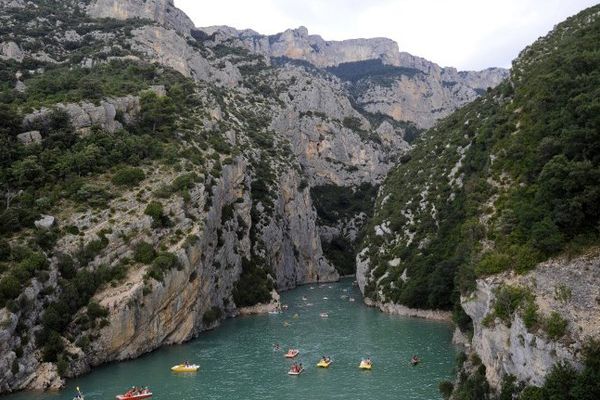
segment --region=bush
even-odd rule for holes
[[[503,321],[505,325],[510,326],[514,312],[522,305],[524,301],[532,297],[531,293],[525,288],[504,285],[497,291],[493,311],[494,309],[494,316],[499,318]]]
[[[477,266],[475,270],[478,276],[483,276],[495,274],[506,270],[510,268],[512,263],[511,262],[510,257],[504,254],[493,252],[494,253],[489,253],[484,256]]]
[[[548,336],[552,340],[558,340],[566,334],[568,323],[560,314],[555,311],[550,314],[550,316],[544,319],[543,326],[544,330]]]
[[[125,167],[116,171],[111,180],[113,184],[121,186],[135,187],[143,180],[145,179],[145,175],[143,170],[139,168],[129,167]]]
[[[439,383],[438,388],[444,399],[447,400],[449,399],[452,393],[454,386],[452,382],[446,380]]]
[[[529,332],[533,332],[537,328],[539,321],[538,307],[535,301],[529,301],[523,310],[522,317],[525,326]]]
[[[58,357],[64,350],[64,345],[63,340],[60,334],[54,331],[52,331],[49,335],[48,339],[45,342],[42,353],[44,361],[49,362],[54,362],[58,361]]]
[[[173,268],[179,268],[180,264],[179,260],[175,254],[167,252],[164,252],[159,254],[152,262],[151,266],[147,272],[147,276],[154,279],[158,281],[162,281],[164,277],[164,273]]]
[[[242,272],[238,281],[234,284],[233,296],[236,306],[240,307],[251,306],[260,303],[267,303],[271,301],[271,292],[274,288],[273,283],[268,276],[267,272],[258,266],[256,260],[249,260],[242,257]]]
[[[222,308],[216,307],[218,306],[214,306],[207,310],[204,314],[202,319],[205,326],[206,325],[210,325],[216,321],[220,319],[223,313],[221,309]]]
[[[9,274],[0,279],[0,306],[2,306],[7,300],[11,300],[16,298],[20,293],[20,282],[11,274]]]
[[[154,260],[156,256],[156,252],[155,251],[154,246],[149,243],[143,241],[136,244],[134,251],[134,260],[140,263],[146,264],[150,264]]]
[[[156,201],[151,201],[147,206],[144,212],[145,214],[151,216],[153,221],[151,225],[155,228],[162,227],[169,227],[171,222],[168,216],[164,215],[163,207],[161,203]]]
[[[93,321],[98,318],[104,318],[108,316],[108,310],[104,307],[103,307],[99,304],[96,302],[92,301],[88,304],[87,309],[87,315],[90,320]]]

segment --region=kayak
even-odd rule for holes
[[[199,365],[193,364],[188,365],[182,364],[181,364],[171,367],[172,372],[196,372],[200,367]]]
[[[299,355],[299,350],[295,349],[291,349],[293,350],[288,350],[288,351],[284,356],[287,358],[294,358]]]
[[[304,370],[304,368],[300,369],[302,370],[296,371],[288,371],[288,375],[297,376],[301,374]]]
[[[333,361],[331,360],[328,361],[322,360],[321,359],[317,365],[317,367],[323,368],[327,368],[331,365]]]
[[[148,392],[135,395],[117,395],[116,398],[118,400],[139,400],[146,399],[152,397],[152,392],[148,391]]]
[[[366,361],[361,361],[361,362],[359,366],[360,369],[371,370],[372,368],[372,363],[364,362]]]

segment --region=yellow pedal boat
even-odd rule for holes
[[[325,360],[321,360],[317,363],[317,367],[322,368],[327,368],[331,365],[333,361],[331,360],[327,361]]]
[[[372,368],[372,362],[369,362],[365,360],[364,360],[359,364],[359,368],[362,369],[367,370],[371,370]]]
[[[184,364],[180,364],[172,367],[171,370],[174,372],[196,372],[200,367],[199,365],[193,364],[186,365]]]

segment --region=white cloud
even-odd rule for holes
[[[271,34],[302,25],[307,27],[312,34],[318,34],[329,40],[339,40],[362,37],[388,37],[398,42],[401,51],[424,57],[444,66],[455,66],[461,69],[479,69],[492,66],[509,67],[511,61],[524,47],[545,34],[557,23],[585,8],[595,4],[597,0],[505,0],[501,1],[483,0],[250,0],[219,0],[215,1],[175,0],[175,4],[189,15],[197,26],[228,25],[239,29],[250,28],[264,34]]]

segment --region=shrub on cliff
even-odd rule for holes
[[[162,252],[153,260],[151,265],[146,274],[146,276],[154,279],[158,281],[162,281],[165,273],[171,269],[176,268],[180,269],[181,264],[179,260],[175,254],[168,252]]]
[[[169,217],[164,214],[163,207],[161,203],[156,201],[151,201],[146,207],[144,213],[152,218],[152,228],[164,228],[170,226],[171,224]]]
[[[202,320],[204,324],[206,326],[210,325],[216,321],[220,319],[223,313],[221,309],[222,308],[216,307],[218,306],[213,306],[203,314]]]
[[[255,260],[248,260],[242,257],[242,272],[238,281],[234,284],[233,296],[236,306],[240,307],[251,306],[260,303],[267,303],[271,301],[271,292],[274,287],[273,283],[265,270],[258,266]]]
[[[153,245],[149,243],[142,241],[135,245],[134,252],[134,260],[140,263],[146,264],[150,264],[154,260],[156,256],[156,252]]]
[[[113,184],[121,186],[125,186],[134,187],[138,185],[145,177],[144,171],[139,168],[129,167],[125,167],[116,171],[111,180]]]

